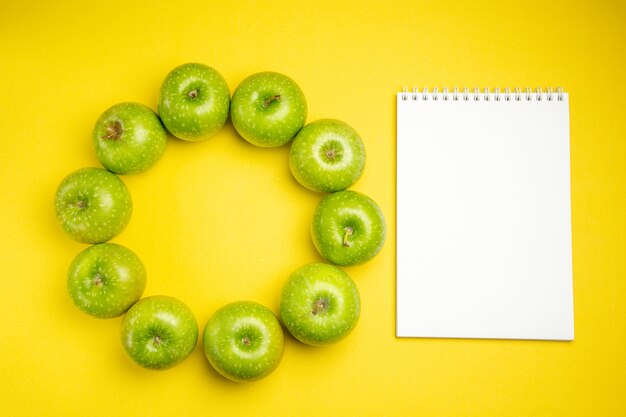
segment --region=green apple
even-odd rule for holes
[[[230,112],[231,120],[236,130],[244,139],[253,144],[262,147],[275,147],[283,145],[290,141],[305,124],[307,113],[307,104],[303,93],[299,86],[289,77],[280,73],[272,72],[262,72],[251,75],[242,81],[233,94]]]
[[[290,148],[289,163],[292,174],[299,183],[309,189],[319,192],[334,192],[346,189],[356,182],[361,177],[365,164],[366,157],[364,145],[358,133],[350,126],[342,121],[330,119],[322,119],[305,125],[294,138]]]
[[[321,263],[313,263],[301,267],[292,274],[282,290],[280,301],[280,317],[287,330],[297,339],[304,343],[311,345],[322,345],[334,343],[344,338],[355,328],[360,316],[360,298],[358,290],[354,282],[347,273],[332,265]]]
[[[154,165],[164,154],[167,142],[167,134],[157,114],[147,106],[138,103],[124,102],[115,105],[106,110],[97,120],[92,133],[92,141],[98,158],[104,167],[117,174],[126,174],[142,172]]]
[[[284,347],[284,336],[282,328],[274,313],[266,307],[258,303],[250,301],[238,301],[223,306],[213,314],[206,324],[203,334],[203,345],[205,354],[210,363],[219,373],[227,378],[237,382],[245,382],[257,380],[267,376],[276,369],[282,358]]]
[[[344,190],[325,196],[316,207],[311,231],[314,244],[321,256],[333,264],[345,266],[363,263],[371,259],[379,252],[383,245],[386,233],[385,220],[382,212],[378,205],[369,197],[356,191]]]
[[[146,286],[146,270],[140,258],[131,250],[123,246],[113,243],[101,243],[89,247],[78,254],[71,263],[67,275],[67,288],[73,302],[80,310],[97,318],[110,318],[120,316],[139,300]]]
[[[193,313],[186,304],[174,298],[160,295],[143,298],[131,307],[122,319],[121,330],[121,337],[124,350],[133,361],[144,368],[159,370],[170,368],[186,359],[192,352],[196,345],[198,337],[198,325]]]
[[[130,194],[124,182],[116,175],[102,168],[83,168],[71,173],[63,179],[57,189],[54,203],[57,220],[63,229],[72,239],[84,243],[99,243],[107,241],[118,235],[126,226],[129,222],[132,214],[132,202]]]
[[[186,63],[175,68],[167,75],[161,86],[157,109],[163,123],[169,132],[176,137],[188,141],[198,141],[206,139],[213,135],[222,128],[226,121],[229,113],[230,99],[230,93],[227,83],[220,73],[212,67],[197,63]]]

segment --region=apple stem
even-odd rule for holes
[[[316,301],[313,307],[312,313],[313,315],[317,315],[320,311],[322,311],[326,308],[326,304],[324,300],[321,299]]]
[[[93,280],[94,285],[98,287],[102,286],[103,282],[102,276],[98,273],[94,278],[94,282]]]
[[[121,138],[123,131],[123,127],[120,121],[118,119],[107,124],[106,129],[105,128],[106,133],[102,138],[106,140],[115,140]]]
[[[276,95],[266,98],[263,104],[264,108],[268,108],[274,101],[278,101],[282,98],[281,97],[280,95]]]
[[[346,227],[345,232],[343,238],[343,246],[346,247],[350,247],[351,245],[351,241],[350,243],[349,239],[353,234],[353,228],[351,227]]]
[[[195,99],[198,95],[198,93],[197,89],[194,89],[188,93],[188,95],[191,99]]]

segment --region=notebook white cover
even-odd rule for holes
[[[570,190],[569,113],[568,95],[564,93],[445,93],[420,92],[397,94],[397,337],[429,337],[574,340]]]

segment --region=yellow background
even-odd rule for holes
[[[624,1],[310,1],[171,1],[160,5],[126,1],[75,2],[3,1],[0,5],[0,161],[1,172],[0,415],[5,416],[513,416],[623,416],[626,411],[626,270],[624,259],[626,252],[626,7]],[[144,371],[126,358],[119,341],[120,319],[96,320],[76,310],[65,291],[65,274],[70,261],[84,246],[68,239],[56,223],[52,207],[56,186],[67,173],[84,166],[99,166],[89,139],[94,122],[105,109],[119,101],[136,101],[155,107],[160,83],[171,68],[191,60],[208,64],[222,72],[232,91],[247,75],[264,70],[280,71],[296,79],[308,98],[310,121],[324,117],[342,118],[360,132],[369,155],[363,177],[353,188],[377,199],[388,220],[388,240],[377,258],[362,266],[346,268],[360,287],[363,307],[360,324],[348,339],[325,348],[309,348],[288,337],[283,362],[271,377],[252,384],[234,384],[220,377],[208,365],[200,344],[186,361],[169,371]],[[404,86],[563,87],[570,93],[575,335],[574,342],[395,339],[395,92]],[[305,263],[319,260],[308,235],[311,216],[320,195],[306,191],[291,178],[287,163],[288,148],[258,149],[240,140],[229,123],[217,136],[198,144],[171,139],[164,158],[148,172],[124,178],[135,202],[132,223],[115,241],[133,249],[149,269],[146,295],[167,294],[186,301],[202,326],[217,307],[237,299],[254,299],[277,311],[279,290],[291,271]]]

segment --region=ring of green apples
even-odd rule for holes
[[[361,177],[365,164],[365,149],[359,134],[345,122],[334,119],[322,119],[306,124],[307,104],[302,89],[290,78],[278,72],[260,72],[243,79],[232,95],[225,80],[214,68],[202,64],[190,63],[173,68],[161,85],[156,112],[146,105],[128,102],[116,104],[105,111],[96,121],[92,134],[93,149],[104,168],[82,168],[67,175],[58,186],[54,203],[57,220],[64,231],[74,240],[90,245],[75,257],[67,272],[67,290],[77,309],[97,318],[122,317],[121,338],[123,347],[131,360],[146,369],[167,369],[185,360],[196,347],[199,333],[197,321],[189,307],[181,301],[162,294],[141,298],[146,285],[146,267],[134,252],[119,244],[108,242],[124,230],[132,215],[132,198],[120,176],[145,171],[158,162],[165,150],[169,135],[187,142],[206,140],[217,133],[229,118],[241,138],[254,145],[268,148],[289,145],[289,166],[295,180],[304,187],[323,194],[312,219],[311,236],[315,247],[325,262],[313,262],[299,268],[288,277],[280,295],[278,316],[265,306],[253,301],[235,301],[220,308],[207,321],[203,331],[202,340],[205,356],[218,373],[232,380],[242,382],[260,379],[274,371],[280,362],[284,351],[284,329],[300,342],[317,346],[338,342],[352,332],[359,320],[361,304],[358,289],[351,277],[339,267],[365,263],[377,255],[385,241],[385,219],[379,207],[369,196],[348,189]]]

